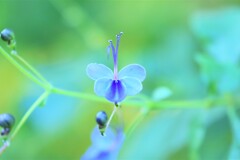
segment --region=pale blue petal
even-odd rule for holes
[[[97,79],[95,82],[94,89],[95,93],[99,96],[101,96],[105,97],[106,93],[108,89],[111,85],[112,84],[112,80],[108,78],[99,78],[101,79]]]
[[[136,64],[131,64],[124,67],[124,68],[120,70],[119,75],[119,79],[122,79],[126,77],[131,77],[139,79],[141,82],[145,79],[146,75],[146,71],[144,67],[140,65]]]
[[[91,136],[92,142],[92,144],[90,148],[88,148],[88,149],[81,158],[81,160],[113,160],[117,159],[118,155],[119,152],[124,141],[125,136],[124,136],[122,128],[111,128],[110,126],[106,129],[105,136],[101,136],[98,126],[94,128],[94,129]]]
[[[118,80],[118,81],[113,80],[109,88],[107,89],[105,97],[107,99],[110,101],[115,103],[116,102],[121,102],[126,96],[126,88],[122,83],[122,82]]]
[[[142,83],[138,79],[130,77],[126,77],[126,78],[121,79],[122,84],[123,83],[126,88],[126,94],[130,96],[131,96],[135,95],[141,91],[143,87],[142,88]]]
[[[107,150],[111,145],[114,141],[115,137],[116,139],[116,134],[112,129],[110,126],[105,130],[105,136],[102,136],[99,130],[99,128],[100,127],[96,126],[93,131],[91,135],[91,140],[94,146],[103,150]]]
[[[86,70],[87,74],[91,79],[96,80],[100,78],[106,77],[107,78],[112,79],[113,77],[113,73],[111,69],[104,65],[102,64],[92,63],[88,65]]]

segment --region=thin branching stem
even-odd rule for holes
[[[12,140],[14,138],[21,128],[26,121],[35,109],[48,97],[50,93],[49,91],[45,91],[32,105],[27,111],[24,115],[21,120],[18,124],[13,132],[10,137],[9,140]]]
[[[29,117],[38,106],[48,97],[50,93],[49,91],[45,91],[32,105],[27,111],[22,118],[16,127],[13,132],[4,143],[3,145],[0,149],[0,156],[4,151],[7,147],[8,147],[10,143],[17,134],[22,127],[25,123]]]
[[[12,64],[21,72],[35,83],[44,88],[45,92],[35,101],[25,114],[18,124],[13,132],[8,138],[0,149],[0,156],[3,151],[7,148],[12,140],[17,134],[26,121],[32,113],[51,93],[74,97],[86,100],[97,102],[105,103],[107,102],[105,99],[92,94],[70,91],[54,87],[33,67],[17,54],[15,55],[16,59],[10,54],[6,51],[0,46],[0,53]],[[134,121],[126,133],[129,135],[143,119],[146,115],[149,110],[157,109],[170,108],[187,108],[198,107],[202,108],[211,106],[213,100],[207,99],[200,100],[178,101],[159,101],[157,102],[152,100],[145,96],[139,99],[133,100],[135,99],[128,98],[123,102],[124,106],[139,107],[143,109],[140,113],[138,117]],[[109,125],[114,115],[117,110],[117,107],[114,107],[114,109],[107,124],[106,129]],[[222,100],[220,99],[216,99],[213,101],[222,102]]]
[[[49,87],[48,85],[42,82],[27,70],[20,64],[9,54],[0,46],[0,53],[13,65],[21,72],[26,76],[32,80],[34,82],[40,86],[44,87],[42,88],[48,89]]]
[[[51,85],[37,70],[33,67],[24,59],[18,54],[17,53],[15,54],[11,54],[15,57],[21,62],[35,75],[37,76],[35,77],[37,77],[43,82],[46,84]]]
[[[147,108],[142,108],[138,115],[136,117],[130,125],[131,126],[127,129],[126,133],[127,137],[130,137],[131,136],[133,132],[136,128],[143,120],[146,116],[149,111]]]
[[[114,106],[114,108],[107,123],[106,126],[105,130],[107,130],[112,120],[112,119],[114,116],[118,108],[119,107]]]
[[[180,101],[176,100],[175,101],[165,100],[156,102],[148,99],[149,100],[144,99],[144,101],[143,101],[127,99],[126,100],[122,102],[125,106],[138,107],[142,108],[143,107],[147,107],[153,109],[175,108],[200,108],[209,107],[209,104],[213,101],[211,100],[206,99],[200,100],[187,100],[189,101],[178,100]],[[107,103],[108,101],[105,100],[105,99],[92,94],[90,94],[79,92],[66,90],[54,87],[52,89],[52,93],[59,94],[67,96],[74,97],[87,100],[92,101],[103,103]]]

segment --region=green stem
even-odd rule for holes
[[[0,54],[1,52],[6,59],[7,59],[17,68],[24,74],[32,80],[37,84],[41,86],[47,90],[52,89],[52,93],[54,93],[68,96],[73,97],[81,98],[87,100],[98,102],[106,103],[107,101],[103,98],[99,97],[95,95],[85,93],[70,91],[62,89],[56,88],[52,88],[51,84],[35,69],[22,58],[20,56],[16,55],[15,56],[24,64],[39,78],[46,83],[41,82],[32,74],[23,67],[12,57],[0,46]],[[136,101],[130,100],[130,97],[129,100],[127,99],[123,102],[125,106],[126,105],[137,107],[147,106],[152,109],[174,108],[183,107],[185,108],[190,107],[208,107],[209,101],[210,100],[203,100],[183,101],[164,101],[156,102],[149,100],[145,98],[144,101],[134,100]]]
[[[51,90],[52,93],[63,95],[73,97],[79,98],[92,101],[106,103],[107,101],[103,98],[99,97],[95,95],[84,93],[79,92],[71,91],[66,90],[54,87]]]
[[[45,91],[32,105],[27,111],[22,118],[18,124],[13,132],[9,137],[4,143],[2,147],[0,149],[0,155],[4,152],[9,145],[10,143],[17,134],[22,127],[25,123],[26,121],[35,109],[48,97],[50,93],[49,91]]]
[[[142,109],[138,115],[131,124],[129,128],[127,129],[126,133],[127,137],[130,137],[131,136],[133,132],[136,128],[142,121],[145,117],[149,111],[149,110],[145,108],[143,109]]]
[[[107,101],[103,98],[92,94],[84,93],[79,92],[71,91],[66,90],[54,87],[52,89],[52,93],[68,96],[73,97],[79,98],[87,100],[92,101],[103,103],[107,103],[109,101]],[[125,101],[124,103],[125,105],[142,106],[143,104],[142,102],[136,101]]]
[[[14,56],[21,62],[34,74],[43,82],[46,83],[44,84],[52,85],[50,84],[49,83],[37,70],[33,67],[24,59],[16,53],[17,54],[11,54]]]
[[[176,108],[180,107],[189,108],[189,107],[191,108],[195,107],[193,108],[199,108],[208,107],[211,102],[207,99],[202,99],[204,100],[197,100],[181,101],[183,100],[177,101],[179,100],[174,101],[162,100],[164,101],[154,102],[150,101],[149,104],[150,102],[150,108],[154,109],[163,108]]]
[[[105,130],[107,130],[107,129],[109,126],[112,120],[112,119],[116,112],[118,108],[119,107],[114,106],[114,108],[107,123],[106,126]]]
[[[138,107],[147,106],[152,109],[172,108],[185,107],[183,108],[192,107],[207,107],[209,103],[209,100],[203,100],[183,101],[166,101],[154,102],[145,98],[144,101],[137,101],[139,100],[132,101],[129,97],[129,101],[128,99],[125,100],[124,105],[126,105]],[[5,58],[6,58],[17,68],[24,74],[32,80],[37,84],[38,84],[47,90],[51,89],[52,87],[46,79],[29,64],[22,58],[20,56],[16,55],[15,56],[23,63],[39,78],[46,82],[47,83],[44,83],[40,81],[23,67],[12,57],[0,46],[0,53],[2,53]],[[65,89],[53,88],[52,93],[60,94],[68,96],[73,97],[81,98],[87,100],[105,103],[108,102],[103,98],[99,97],[95,95],[77,92],[64,90]]]
[[[127,105],[135,107],[141,107],[145,105],[147,103],[150,109],[154,109],[173,108],[186,108],[190,107],[191,108],[196,107],[202,108],[204,107],[208,107],[210,101],[206,99],[207,100],[201,100],[183,101],[164,101],[154,102],[149,100],[145,103],[137,100],[133,101],[134,100],[126,100],[122,103],[125,105]],[[53,89],[52,87],[52,93],[64,95],[68,96],[73,97],[79,98],[92,101],[106,103],[107,101],[103,98],[99,97],[95,95],[84,93],[72,91],[70,91],[54,87]]]
[[[10,141],[14,138],[21,128],[26,121],[35,109],[48,97],[50,93],[49,91],[45,91],[32,105],[27,111],[24,115],[21,120],[18,124],[8,140],[10,140]]]
[[[46,89],[47,89],[50,87],[44,83],[43,83],[40,81],[34,76],[23,67],[14,59],[0,46],[0,54],[1,52],[3,56],[12,64],[19,70],[29,78],[37,84],[41,86]]]

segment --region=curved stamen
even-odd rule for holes
[[[118,49],[120,41],[120,39],[123,34],[123,32],[121,32],[117,35],[116,36],[117,40],[116,45],[116,51],[118,55]]]
[[[112,52],[114,63],[114,80],[117,80],[117,71],[118,73],[117,66],[117,56],[116,51],[112,42],[112,40],[107,41],[111,44],[109,45],[112,50]]]
[[[113,44],[112,41],[112,40],[107,41],[110,43],[109,48],[110,48],[112,49],[112,53],[114,62],[114,80],[117,80],[118,78],[118,49],[120,41],[121,35],[122,37],[123,32],[121,32],[117,35],[116,36],[117,39],[116,44],[116,49],[115,49]]]

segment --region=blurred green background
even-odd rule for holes
[[[119,50],[119,68],[131,63],[137,63],[143,65],[147,71],[147,78],[143,83],[144,89],[141,93],[151,97],[155,89],[163,86],[169,88],[173,94],[167,100],[190,100],[221,97],[229,94],[237,100],[239,96],[240,17],[239,0],[219,1],[212,1],[200,0],[196,1],[184,0],[161,1],[153,0],[108,1],[94,0],[87,1],[67,0],[0,0],[0,29],[10,28],[15,32],[18,53],[35,67],[55,86],[70,90],[94,94],[93,89],[93,83],[86,75],[85,71],[87,64],[94,62],[103,63],[112,68],[112,60],[108,60],[106,48],[110,39],[115,40],[115,35],[121,31],[124,31]],[[136,129],[131,137],[127,137],[120,151],[119,159],[166,159],[177,160],[196,159],[213,160],[238,159],[240,149],[233,146],[233,142],[240,143],[237,133],[231,127],[234,121],[240,133],[240,126],[237,119],[230,121],[226,109],[227,105],[221,105],[213,103],[209,108],[196,106],[186,107],[168,106],[172,108],[149,111],[148,115]],[[113,106],[109,103],[96,103],[80,99],[51,94],[44,108],[37,108],[0,159],[32,159],[36,160],[49,159],[79,159],[91,144],[90,135],[92,130],[95,126],[95,116],[98,111],[105,110],[110,114]],[[0,56],[0,113],[12,113],[18,122],[31,104],[36,100],[43,90],[23,75],[2,56]],[[139,108],[123,105],[122,110],[126,128],[130,124],[139,112]],[[0,42],[0,45],[7,49],[5,42]]]

